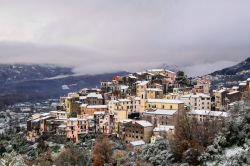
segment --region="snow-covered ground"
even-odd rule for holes
[[[245,150],[241,147],[235,146],[228,148],[225,149],[225,155],[228,159],[229,158],[235,155],[239,154]]]

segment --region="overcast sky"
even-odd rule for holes
[[[218,69],[232,65],[250,56],[250,0],[85,0],[45,0],[39,1],[29,0],[0,0],[0,63],[46,63],[73,66],[78,73],[99,73],[124,70],[129,71],[135,71],[160,66],[163,64],[176,65],[185,71],[190,75],[199,75],[208,73]]]

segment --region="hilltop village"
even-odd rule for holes
[[[78,92],[71,92],[65,97],[60,97],[60,103],[55,110],[42,113],[35,113],[27,122],[27,133],[26,138],[30,141],[37,141],[41,136],[56,137],[66,141],[70,140],[77,143],[89,135],[101,134],[102,135],[113,136],[135,149],[136,148],[150,143],[154,143],[157,138],[162,138],[167,139],[173,137],[176,131],[176,125],[178,125],[178,117],[184,114],[191,119],[196,119],[199,126],[208,121],[212,120],[220,122],[229,116],[228,110],[238,101],[250,99],[250,79],[239,83],[239,86],[235,86],[231,88],[210,89],[210,77],[193,80],[189,80],[183,71],[175,72],[164,69],[153,69],[122,76],[115,76],[112,80],[108,80],[100,82],[100,88],[82,89]]]

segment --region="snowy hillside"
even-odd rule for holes
[[[10,64],[1,64],[0,67],[0,81],[1,85],[6,83],[10,83],[15,81],[25,81],[30,80],[41,79],[59,76],[60,75],[72,75],[73,73],[71,68],[61,67],[49,65],[34,65]]]

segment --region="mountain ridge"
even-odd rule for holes
[[[213,88],[218,88],[223,86],[226,87],[237,86],[240,81],[243,81],[249,78],[250,78],[250,57],[247,58],[241,62],[229,67],[216,71],[213,72],[207,75],[212,76],[211,84]]]
[[[74,75],[72,68],[67,67],[63,67],[53,66],[54,67],[39,65],[22,65],[20,64],[13,68],[13,65],[0,65],[0,107],[6,105],[13,104],[17,102],[41,100],[51,98],[57,98],[66,94],[71,91],[77,91],[84,87],[89,88],[93,88],[100,85],[100,81],[105,80],[111,80],[113,76],[120,75],[124,75],[129,72],[123,71],[110,73],[81,75]],[[28,76],[31,75],[31,77]]]

